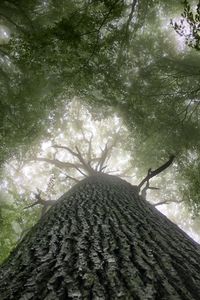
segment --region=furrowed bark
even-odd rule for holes
[[[43,299],[47,300],[68,299],[133,299],[142,300],[148,299],[163,300],[187,300],[200,299],[200,246],[191,239],[181,230],[147,202],[138,196],[137,189],[126,182],[114,176],[100,174],[85,179],[61,197],[55,205],[46,213],[42,219],[26,236],[3,265],[0,270],[0,300],[8,300]]]

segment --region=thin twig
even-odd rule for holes
[[[175,203],[179,203],[177,204],[184,202],[184,200],[178,200],[180,201],[176,200],[166,200],[159,202],[155,204],[153,204],[154,207],[165,204]]]

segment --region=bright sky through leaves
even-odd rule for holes
[[[0,45],[7,43],[8,43],[8,42],[10,38],[10,32],[9,28],[4,25],[1,25],[0,23]]]

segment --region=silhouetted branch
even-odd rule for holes
[[[46,211],[47,211],[48,207],[54,205],[56,202],[56,200],[45,200],[41,198],[41,191],[38,191],[38,193],[34,193],[35,197],[37,200],[37,201],[30,205],[26,207],[23,208],[26,209],[27,209],[32,207],[36,205],[41,205],[43,206],[42,211],[42,215],[41,213],[42,217]]]
[[[65,169],[65,170],[69,168],[81,168],[82,166],[82,165],[77,163],[63,162],[57,159],[49,159],[41,157],[37,157],[39,158],[36,158],[33,160],[45,162],[52,164],[57,167],[61,169]]]
[[[67,175],[66,178],[68,178],[76,182],[77,183],[80,181],[78,179],[73,177],[69,175]]]
[[[55,145],[51,147],[53,147],[59,149],[64,149],[66,150],[80,161],[80,163],[63,163],[57,160],[56,159],[56,163],[54,159],[53,163],[59,165],[61,164],[59,163],[66,164],[70,164],[71,166],[72,167],[78,170],[82,175],[87,176],[86,174],[81,171],[81,169],[85,170],[89,175],[92,175],[94,172],[93,168],[85,161],[80,151],[77,146],[75,147],[77,152],[74,151],[69,148],[70,147],[64,146]],[[91,147],[91,145],[88,146]],[[52,164],[52,159],[51,162]],[[90,149],[89,151],[91,151]]]
[[[71,150],[69,147],[60,145],[54,145],[51,147],[59,149],[64,149],[71,153],[73,156],[78,157],[77,153]]]
[[[148,171],[148,173],[146,177],[142,180],[138,186],[138,187],[140,191],[141,187],[145,184],[146,181],[148,183],[151,178],[157,175],[163,171],[171,165],[174,160],[175,156],[173,155],[171,155],[168,161],[155,170],[153,171],[152,172],[150,168]]]
[[[192,98],[190,101],[184,110],[184,112],[183,110],[180,114],[184,113],[184,116],[181,121],[182,125],[187,118],[190,107],[193,101]]]
[[[51,159],[43,157],[34,157],[33,160],[38,161],[46,162],[51,164],[61,169],[66,170],[70,168],[71,169],[75,169],[82,175],[86,177],[95,175],[98,172],[103,172],[103,170],[107,167],[105,164],[106,161],[109,157],[112,147],[116,144],[117,140],[117,135],[115,138],[113,142],[110,146],[108,146],[108,142],[105,146],[104,149],[100,149],[102,150],[100,157],[92,157],[92,143],[93,135],[91,135],[90,139],[87,139],[84,133],[85,132],[82,132],[83,136],[83,142],[86,142],[88,145],[88,149],[85,156],[83,156],[81,152],[77,146],[75,147],[75,151],[68,147],[69,146],[55,144],[51,147],[57,150],[62,149],[67,151],[74,157],[79,161],[75,162],[64,162],[57,159],[56,158],[56,153],[53,158],[53,160],[51,157]],[[68,176],[68,178],[73,180],[76,181],[74,177],[72,176]]]
[[[147,189],[149,189],[149,181],[151,172],[151,168],[150,170],[149,168],[147,176],[146,185],[143,189],[141,193],[141,195],[145,200],[146,198]],[[140,188],[139,185],[138,188]]]
[[[95,170],[86,162],[81,154],[81,153],[78,147],[77,146],[75,147],[77,151],[77,156],[83,167],[83,169],[87,171],[89,175],[93,175],[95,172]]]
[[[126,25],[126,35],[128,32],[130,23],[131,23],[133,17],[134,11],[135,13],[135,9],[137,2],[137,0],[133,0],[131,4],[131,11],[128,18]]]
[[[88,164],[90,164],[92,160],[92,142],[93,136],[92,134],[89,141],[88,152]]]
[[[200,101],[197,102],[196,100],[195,104],[196,104],[194,108],[188,118],[188,121],[191,120],[192,116],[195,112],[195,110],[196,112],[200,104]]]
[[[184,202],[184,200],[178,200],[180,201],[176,200],[166,200],[159,202],[155,204],[152,205],[155,206],[155,207],[160,205],[174,203],[179,203],[177,204]]]
[[[99,162],[97,164],[95,168],[96,171],[101,171],[103,167],[105,161],[108,155],[109,150],[108,145],[108,144],[107,142],[103,150],[102,151],[101,157],[99,158]]]

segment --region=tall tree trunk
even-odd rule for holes
[[[0,300],[18,299],[22,300],[35,299],[55,300],[62,299],[156,299],[185,300],[200,299],[200,246],[192,240],[181,230],[147,202],[140,198],[135,187],[117,177],[101,174],[83,180],[59,199],[57,204],[48,211],[43,218],[27,235],[0,269]]]

